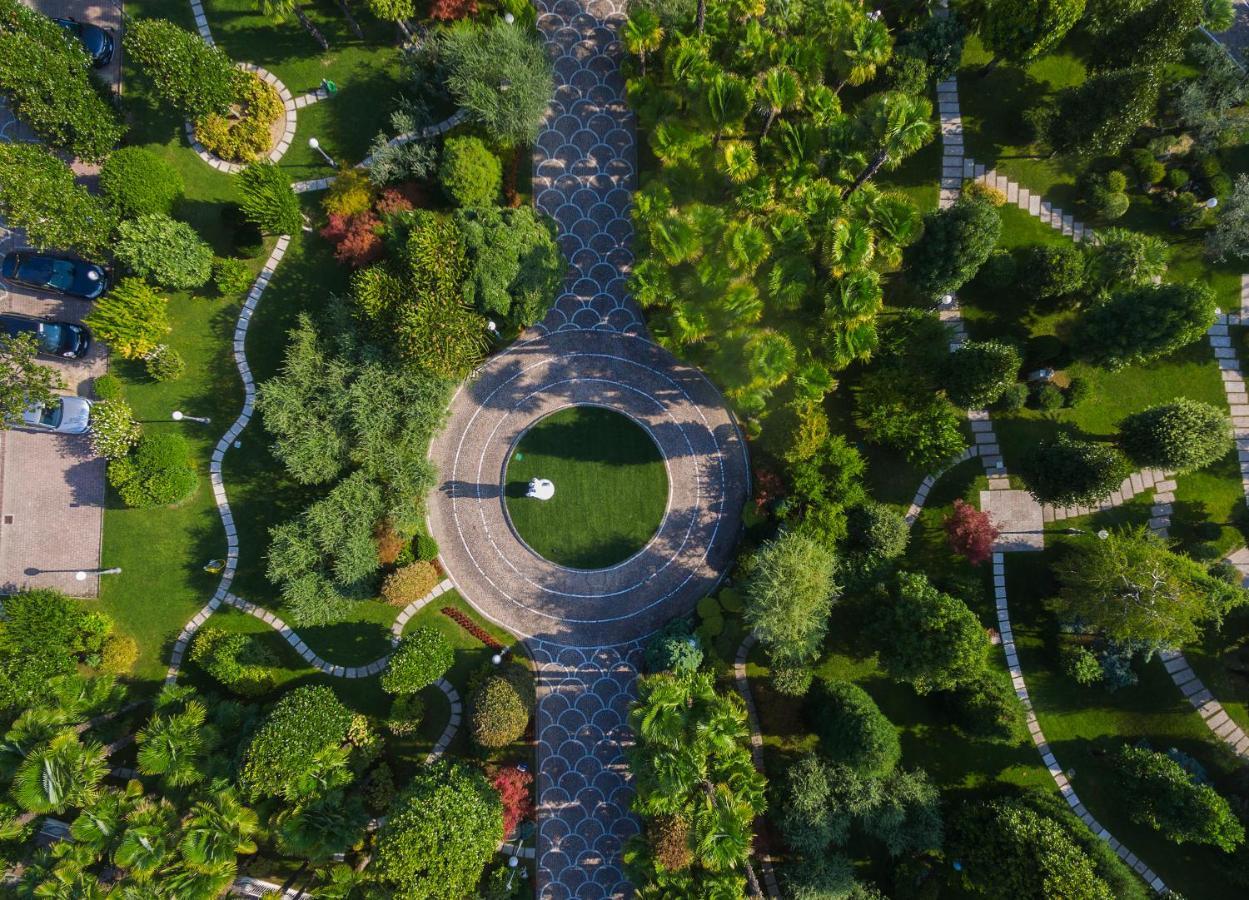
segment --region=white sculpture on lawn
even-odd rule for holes
[[[554,484],[550,480],[541,478],[534,478],[530,480],[526,496],[530,498],[535,498],[541,500],[548,500],[552,498],[555,492]]]

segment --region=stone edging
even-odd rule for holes
[[[1165,538],[1168,533],[1176,484],[1172,474],[1156,469],[1145,469],[1128,476],[1111,496],[1101,503],[1092,507],[1083,506],[1059,507],[1048,504],[1042,506],[1043,521],[1047,523],[1082,516],[1116,507],[1130,500],[1138,494],[1151,490],[1155,491],[1154,504],[1148,526]]]
[[[294,99],[283,83],[274,75],[261,67],[248,63],[236,63],[239,68],[258,75],[267,83],[276,89],[282,101],[284,109],[284,132],[278,143],[264,159],[275,164],[284,156],[293,141],[296,128],[296,109],[329,96],[321,89]],[[193,150],[202,160],[215,169],[227,174],[237,174],[246,168],[247,164],[234,163],[220,158],[208,151],[196,138],[194,124],[188,120],[184,125],[186,134]]]
[[[979,446],[973,445],[965,450],[958,456],[945,465],[926,476],[921,483],[904,518],[908,526],[913,526],[918,518],[927,499],[930,490],[941,477],[952,468],[975,457],[979,454]]]
[[[1028,731],[1046,767],[1064,799],[1075,813],[1093,833],[1111,846],[1124,862],[1140,875],[1153,890],[1160,894],[1167,893],[1167,888],[1162,879],[1096,820],[1084,806],[1057,761],[1042,731],[1032,706],[1015,646],[1008,607],[1005,580],[1004,554],[996,551],[992,557],[994,588],[1001,640],[1015,692],[1025,709]]]
[[[746,662],[749,652],[758,641],[754,633],[748,633],[743,639],[738,649],[734,664],[734,675],[735,687],[745,704],[750,734],[751,754],[754,766],[761,773],[765,772],[762,750],[762,738],[756,709],[750,689],[746,669]],[[779,884],[777,880],[770,856],[758,855],[765,889],[769,897],[778,899],[781,895]]]

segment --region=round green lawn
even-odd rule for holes
[[[644,547],[658,529],[665,513],[668,495],[667,472],[658,448],[646,431],[626,416],[599,407],[581,406],[564,409],[537,422],[521,437],[506,468],[505,505],[516,532],[536,553],[557,564],[578,569],[605,568],[625,560]],[[544,501],[525,497],[530,479],[547,478],[555,484],[554,498]]]

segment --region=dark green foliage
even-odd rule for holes
[[[885,364],[865,374],[855,393],[855,422],[863,431],[868,441],[890,447],[904,453],[909,462],[918,467],[929,468],[953,458],[967,446],[962,430],[963,416],[945,397],[921,390],[907,368]]]
[[[809,857],[787,869],[783,882],[788,900],[870,900],[870,898],[854,898],[852,893],[855,888],[854,869],[849,860],[839,855],[823,854],[817,857]]]
[[[193,494],[198,484],[198,476],[189,446],[181,435],[166,431],[142,435],[131,455],[110,461],[108,468],[108,480],[127,506],[143,508],[168,505],[182,501]]]
[[[489,748],[504,747],[520,738],[526,730],[534,706],[534,688],[532,675],[528,667],[518,662],[512,662],[497,674],[490,674],[480,684],[469,700],[469,723],[473,740],[481,746]]]
[[[1064,393],[1065,406],[1069,408],[1075,408],[1091,397],[1093,391],[1091,382],[1083,378],[1073,378]]]
[[[1158,72],[1150,67],[1114,70],[1093,76],[1078,86],[1063,89],[1056,95],[1053,106],[1042,118],[1040,129],[1044,140],[1055,152],[1086,159],[1101,156],[1113,156],[1119,153],[1136,132],[1153,114],[1158,98],[1160,83]]]
[[[330,688],[321,686],[300,686],[281,698],[253,734],[245,749],[239,777],[242,790],[251,798],[280,797],[290,802],[313,796],[331,786],[342,786],[352,778],[346,769],[347,755],[341,749],[346,742],[352,717]]]
[[[774,690],[783,695],[797,697],[805,696],[814,681],[814,673],[809,666],[774,666],[770,673],[770,681]]]
[[[1008,742],[1017,741],[1024,732],[1025,712],[1009,679],[995,670],[987,668],[969,678],[953,690],[942,694],[955,722],[961,730],[970,736]]]
[[[99,653],[112,628],[112,622],[101,613],[88,611],[79,603],[53,589],[19,590],[4,597],[4,615],[0,619],[0,719],[7,720],[22,709],[34,706],[52,689],[51,678],[71,674],[86,655]]]
[[[976,274],[976,283],[994,290],[1001,290],[1009,288],[1015,284],[1019,270],[1019,265],[1015,257],[1009,250],[994,250]]]
[[[923,236],[906,251],[911,282],[921,293],[934,298],[956,291],[973,277],[995,247],[1001,230],[1001,221],[997,210],[986,201],[964,196],[948,209],[930,212],[925,215]]]
[[[1019,472],[1029,490],[1038,501],[1062,506],[1095,505],[1110,496],[1130,473],[1131,467],[1121,453],[1112,446],[1076,440],[1062,434],[1057,437],[1037,442],[1025,456]]]
[[[75,250],[85,256],[98,259],[103,258],[110,245],[110,239],[116,220],[102,199],[90,193],[75,181],[75,176],[69,166],[36,143],[0,143],[0,217],[10,229],[23,228],[28,242],[38,249]]]
[[[381,680],[382,689],[391,694],[408,694],[415,693],[443,676],[454,662],[454,653],[447,639],[435,628],[423,627],[404,635],[398,648],[391,657]]]
[[[1232,426],[1225,413],[1206,403],[1181,398],[1169,403],[1151,407],[1128,417],[1120,424],[1120,441],[1124,450],[1135,463],[1143,467],[1154,467],[1168,471],[1185,472],[1203,468],[1224,456],[1232,447]]]
[[[1187,39],[1202,20],[1203,8],[1202,0],[1149,0],[1122,17],[1090,43],[1093,66],[1102,71],[1138,66],[1156,68],[1179,61],[1182,57]]]
[[[1115,293],[1107,300],[1092,307],[1078,324],[1075,336],[1079,351],[1096,364],[1116,369],[1125,365],[1149,362],[1201,338],[1215,319],[1216,299],[1213,289],[1202,283],[1166,283],[1146,285]]]
[[[1098,659],[1089,649],[1082,645],[1066,644],[1061,649],[1061,661],[1064,674],[1080,685],[1087,686],[1100,682],[1103,676],[1102,666]]]
[[[804,856],[815,857],[823,855],[830,844],[843,845],[849,836],[852,812],[846,806],[857,806],[861,792],[857,777],[842,767],[832,766],[814,753],[808,753],[784,769],[778,787],[777,818],[781,834],[788,846]]]
[[[200,37],[166,20],[142,18],[127,23],[123,39],[125,57],[138,64],[153,85],[159,97],[188,119],[195,120],[209,113],[226,114],[235,97],[235,69],[222,48],[205,43]]]
[[[989,341],[969,341],[950,354],[944,368],[942,380],[950,399],[955,405],[969,409],[982,409],[996,401],[1009,386],[1015,382],[1022,364],[1019,352],[1012,346],[993,340]]]
[[[246,263],[241,260],[233,258],[220,258],[213,261],[213,282],[222,296],[237,296],[247,291],[251,285],[253,280],[252,274]]]
[[[567,263],[555,242],[553,224],[529,205],[515,209],[478,209],[458,211],[453,215],[468,254],[469,268],[462,285],[465,303],[484,315],[501,317],[519,329],[531,325],[543,317],[562,284]]]
[[[124,399],[124,386],[120,378],[112,374],[105,374],[97,377],[92,384],[92,388],[97,398],[103,401],[119,400]]]
[[[925,694],[935,689],[948,690],[979,675],[987,665],[989,642],[977,618],[963,601],[937,590],[924,575],[917,573],[898,573],[874,619],[873,629],[883,667],[894,679],[910,683],[918,693]]]
[[[1076,832],[1084,826],[1067,812],[1036,808],[1027,798],[1004,798],[966,803],[953,815],[946,852],[963,861],[963,881],[970,887],[987,897],[1046,897],[1058,895],[1075,900],[1118,900],[1122,897],[1142,898],[1143,892],[1138,883],[1128,885],[1129,895],[1113,892],[1122,878],[1110,880],[1120,873],[1107,856],[1091,851]],[[1097,840],[1086,828],[1082,834]],[[1038,803],[1048,804],[1048,797]],[[1128,873],[1127,882],[1135,880]]]
[[[1080,249],[1073,243],[1056,244],[1037,244],[1026,247],[1020,251],[1019,268],[1028,275],[1020,284],[1037,300],[1057,300],[1073,296],[1083,287],[1085,264],[1084,257]]]
[[[264,233],[289,235],[298,233],[303,220],[299,201],[285,172],[272,162],[258,162],[248,166],[239,176],[240,192],[240,205],[245,219]]]
[[[1024,407],[1029,397],[1029,387],[1025,383],[1019,382],[1007,386],[993,408],[1008,412],[1016,411]]]
[[[890,856],[896,858],[941,848],[943,835],[943,823],[940,792],[931,782],[923,770],[910,771],[896,769],[881,783],[878,798],[865,812],[863,819],[863,830],[869,836],[883,843]]]
[[[698,640],[693,633],[688,619],[680,618],[671,621],[647,641],[644,657],[644,669],[649,673],[666,671],[678,674],[690,674],[697,670],[703,659],[703,651]]]
[[[834,576],[836,561],[832,550],[801,532],[786,532],[762,546],[747,563],[748,578],[743,587],[745,598],[744,619],[774,660],[784,666],[812,661],[818,655],[822,646],[833,601],[839,592]]]
[[[821,750],[830,761],[845,765],[864,776],[882,776],[892,771],[899,761],[901,753],[897,731],[865,691],[850,682],[828,681],[819,684],[808,696],[809,721],[813,723],[820,740]]]
[[[901,514],[890,507],[880,503],[868,502],[851,508],[847,515],[847,546],[856,552],[862,553],[875,560],[895,559],[905,551],[909,536],[909,525]]]
[[[0,93],[5,94],[15,115],[50,146],[88,161],[97,161],[103,158],[122,136],[124,129],[117,116],[90,77],[91,63],[79,42],[67,38],[63,30],[44,15],[15,0],[3,0],[0,4]]]
[[[438,60],[445,72],[446,85],[457,107],[467,109],[494,144],[504,147],[518,147],[531,143],[536,137],[554,91],[551,65],[533,29],[510,25],[497,17],[486,26],[471,20],[460,21],[439,33],[437,39]],[[499,90],[505,82],[508,89]]]
[[[1022,63],[1036,58],[1058,43],[1072,26],[1079,20],[1084,10],[1084,0],[993,0],[978,7],[980,36],[995,57]]]
[[[967,28],[955,14],[950,16],[924,18],[919,26],[903,32],[895,51],[899,55],[915,55],[927,63],[930,79],[937,82],[945,81],[956,72],[961,60]]]
[[[1098,232],[1099,243],[1088,248],[1087,283],[1097,293],[1104,294],[1131,286],[1149,285],[1155,277],[1161,277],[1166,271],[1170,252],[1169,245],[1157,236],[1141,234],[1120,228],[1109,228]]]
[[[424,532],[416,534],[414,548],[414,554],[416,559],[422,561],[432,561],[437,559],[439,555],[439,548],[436,540]]]
[[[1201,784],[1178,763],[1167,755],[1146,748],[1123,745],[1117,750],[1115,776],[1128,802],[1127,807],[1132,821],[1153,828],[1175,844],[1194,843],[1209,844],[1229,853],[1244,842],[1244,829],[1225,799],[1210,786]]]
[[[478,137],[466,136],[450,138],[446,141],[438,174],[439,180],[450,201],[459,207],[493,207],[498,203],[502,182],[502,167],[499,160]]]
[[[156,284],[173,289],[193,289],[204,285],[211,276],[213,253],[211,247],[201,239],[191,226],[162,214],[155,213],[120,223],[115,250],[118,259],[133,273]]]
[[[120,217],[133,218],[149,214],[169,215],[183,194],[184,184],[181,174],[171,163],[146,148],[138,147],[123,147],[111,153],[105,161],[99,176],[99,184],[102,193]]]
[[[1140,183],[1144,185],[1152,185],[1161,182],[1166,173],[1165,167],[1147,148],[1135,148],[1128,153],[1133,168]]]
[[[229,690],[246,697],[258,697],[274,687],[274,673],[279,660],[263,643],[262,636],[228,632],[212,627],[203,627],[197,633],[191,646],[190,659]]]
[[[366,871],[368,880],[393,900],[434,900],[471,896],[484,869],[503,837],[503,807],[498,795],[481,772],[461,764],[440,763],[418,772],[395,800],[377,837],[373,859]]]
[[[1061,388],[1051,382],[1037,384],[1033,392],[1033,399],[1037,408],[1046,412],[1053,412],[1063,408],[1065,401]]]

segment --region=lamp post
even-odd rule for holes
[[[322,149],[317,138],[311,136],[308,140],[309,147],[319,153],[331,168],[337,168],[335,161]]]
[[[75,573],[75,580],[81,582],[85,581],[89,575],[103,576],[121,574],[123,570],[119,567],[111,567],[113,568],[82,570]]]
[[[510,12],[506,12],[503,17],[506,24],[510,25],[514,24],[515,20],[515,16]]]
[[[197,422],[201,424],[210,424],[211,420],[209,417],[201,417],[189,415],[176,410],[171,414],[171,418],[176,422],[187,420]]]

